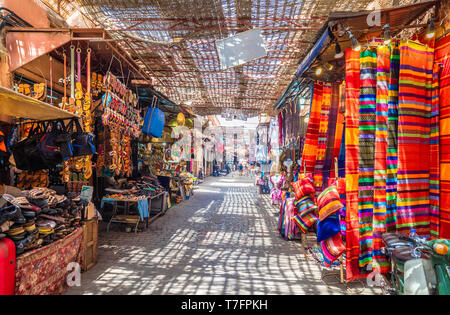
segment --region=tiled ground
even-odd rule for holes
[[[267,196],[260,197],[251,179],[231,174],[225,177],[207,179],[195,192],[194,196],[169,210],[166,214],[152,223],[146,231],[137,234],[114,231],[100,233],[99,240],[98,263],[90,270],[82,274],[81,286],[70,288],[66,294],[218,294],[222,295],[247,294],[344,294],[354,293],[373,294],[377,291],[353,284],[351,289],[346,289],[344,285],[332,284],[337,280],[333,276],[325,278],[328,284],[321,280],[322,274],[331,272],[321,268],[314,260],[306,258],[298,241],[284,241],[277,232],[278,209],[270,205]]]

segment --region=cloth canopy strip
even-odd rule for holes
[[[399,101],[398,124],[398,160],[397,209],[397,231],[407,233],[411,228],[415,228],[418,234],[426,236],[430,235],[430,203],[429,199],[430,161],[430,126],[432,71],[433,67],[434,49],[412,41],[402,41],[400,45]]]
[[[371,270],[372,256],[373,216],[374,186],[374,167],[375,161],[374,157],[375,145],[376,104],[377,62],[377,57],[376,48],[370,48],[361,52],[360,59],[360,84],[359,107],[359,187],[358,199],[360,246],[360,257],[359,262],[360,268]]]
[[[303,170],[304,163],[306,167],[306,172],[310,173],[314,172],[316,160],[318,137],[320,120],[321,116],[322,97],[323,91],[323,84],[319,82],[314,83],[313,97],[310,114],[305,141],[302,159],[301,169]]]
[[[389,84],[390,68],[390,50],[389,46],[384,45],[377,47],[377,63],[376,118],[375,145],[374,185],[373,224],[373,250],[372,257],[373,261],[372,265],[374,270],[384,273],[389,271],[389,264],[386,259],[385,255],[380,251],[383,246],[381,235],[385,232],[386,226],[386,174],[387,164],[388,112]]]
[[[326,169],[324,169],[325,158],[325,154],[327,146],[328,124],[330,112],[331,102],[331,83],[324,83],[323,88],[323,94],[321,111],[321,115],[319,127],[318,143],[317,148],[317,154],[314,173],[314,183],[317,192],[322,191],[323,185],[323,180],[322,171]]]
[[[450,33],[448,35],[438,40],[436,44],[435,62],[441,66],[441,70],[439,84],[440,85],[439,94],[440,106],[439,111],[440,123],[439,121],[440,134],[439,138],[440,152],[440,189],[439,230],[439,237],[441,238],[450,239]]]
[[[387,150],[386,199],[386,232],[395,232],[396,228],[397,191],[397,167],[398,163],[397,158],[398,128],[398,84],[400,61],[400,56],[399,43],[396,42],[391,45],[390,66],[389,89],[388,112],[388,127]]]
[[[346,50],[345,66],[346,68],[345,77],[346,75],[345,128],[345,157],[346,199],[346,279],[349,281],[362,277],[359,270],[359,227],[358,204],[359,158],[358,160],[359,142],[359,102],[360,80],[360,54],[350,48]]]

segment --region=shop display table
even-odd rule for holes
[[[147,228],[149,224],[155,219],[164,213],[164,198],[165,192],[161,192],[152,196],[146,196],[145,198],[131,199],[120,199],[108,198],[104,197],[101,202],[101,208],[103,208],[105,203],[111,203],[113,206],[113,211],[112,216],[107,226],[107,233],[109,230],[111,223],[126,224],[130,224],[134,226],[135,233],[137,233],[137,230],[140,223],[145,223],[145,227]],[[152,216],[153,212],[151,212],[152,206],[152,200],[155,200],[159,198],[161,199],[160,210],[156,214]],[[131,204],[136,204],[140,215],[129,215],[129,210]],[[119,203],[123,203],[122,207],[123,211],[123,214],[119,214]]]
[[[15,295],[41,295],[62,294],[67,287],[66,277],[73,269],[67,270],[67,266],[73,262],[81,264],[81,252],[83,233],[82,228],[78,228],[63,239],[54,242],[46,246],[25,253],[17,257],[16,262],[16,268]]]

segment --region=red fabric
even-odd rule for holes
[[[346,217],[346,276],[347,282],[361,277],[359,269],[359,229],[358,200],[359,160],[358,156],[359,146],[359,101],[360,79],[360,53],[350,48],[346,50],[346,100],[345,105],[346,109],[345,114],[345,151],[346,159],[345,163],[346,185],[346,204],[347,208]]]
[[[319,128],[321,116],[321,111],[323,92],[323,84],[320,82],[316,82],[314,85],[313,98],[310,113],[305,141],[302,158],[301,170],[303,173],[303,166],[306,165],[306,172],[310,173],[314,172],[318,147],[318,140]]]
[[[16,295],[44,295],[59,294],[63,293],[67,286],[66,282],[66,278],[70,271],[65,270],[70,262],[74,262],[81,263],[81,251],[83,232],[82,228],[79,228],[63,239],[55,242],[44,247],[25,253],[17,258],[16,263]]]
[[[306,177],[302,178],[296,182],[292,183],[292,185],[295,195],[295,199],[298,200],[305,196],[306,195],[314,194],[315,193],[315,189],[310,179]]]
[[[440,103],[440,141],[440,187],[439,232],[439,238],[450,239],[450,34],[437,41],[435,55],[435,63],[442,64],[440,79],[440,91],[439,95]]]

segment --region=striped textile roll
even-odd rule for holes
[[[439,96],[439,88],[440,66],[439,64],[435,63],[433,67],[432,101],[431,116],[430,153],[430,236],[434,239],[439,239],[439,178],[440,174],[439,169]]]
[[[285,215],[286,205],[286,200],[283,200],[281,205],[280,208],[280,212],[278,224],[278,230],[281,235],[284,235],[285,233],[284,219]]]
[[[390,67],[390,47],[384,45],[377,47],[377,80],[376,103],[375,161],[374,170],[373,229],[373,250],[372,254],[373,258],[373,269],[383,273],[389,272],[390,266],[386,259],[386,257],[381,251],[383,244],[381,236],[386,231],[386,174],[387,162],[388,112],[389,85]]]
[[[305,215],[311,212],[315,213],[317,210],[317,205],[311,200],[310,196],[305,196],[295,201],[294,200],[294,205],[297,209],[298,215],[301,216]]]
[[[328,124],[330,112],[331,102],[331,84],[327,83],[324,83],[323,88],[323,100],[321,110],[321,114],[318,139],[317,154],[316,162],[314,172],[314,186],[316,187],[316,191],[318,192],[322,191],[323,183],[323,179],[322,172],[324,169],[326,146],[327,147]]]
[[[297,214],[292,219],[300,230],[304,233],[307,233],[310,227],[311,227],[318,222],[318,217],[312,212],[311,212],[301,216]]]
[[[298,230],[292,219],[296,214],[296,209],[294,205],[294,198],[287,198],[285,199],[286,203],[283,221],[284,219],[284,233],[283,237],[287,240],[293,239],[296,234],[298,234]]]
[[[319,218],[320,221],[324,221],[328,217],[334,214],[344,207],[340,201],[340,196],[335,185],[332,185],[323,190],[323,192],[319,195],[317,199]]]
[[[448,35],[438,40],[436,44],[435,62],[441,65],[441,70],[439,83],[440,87],[439,92],[440,105],[439,112],[439,116],[440,120],[439,125],[439,130],[440,134],[439,138],[440,152],[440,192],[439,225],[439,237],[441,238],[450,239],[450,33]]]
[[[359,145],[359,102],[360,80],[360,53],[348,48],[345,53],[346,98],[345,107],[345,167],[346,189],[346,221],[347,225],[346,232],[346,280],[351,281],[362,277],[359,268],[359,228],[358,205],[358,197],[359,161],[358,157]]]
[[[302,156],[301,171],[303,171],[303,166],[305,162],[306,168],[306,172],[310,173],[314,172],[316,161],[318,138],[319,128],[320,122],[322,101],[323,89],[323,83],[319,82],[314,82],[313,96],[307,130]]]
[[[372,271],[372,257],[373,215],[374,182],[375,148],[376,114],[377,51],[373,47],[361,52],[360,71],[359,121],[359,188],[358,199],[360,243],[360,255],[359,264],[362,269],[368,271]]]
[[[323,184],[322,187],[327,184],[329,176],[330,177],[334,178],[334,153],[336,137],[337,122],[338,118],[339,104],[339,83],[331,83],[331,102],[329,116],[328,124],[327,141],[324,163],[323,172]]]
[[[401,233],[408,233],[413,227],[419,235],[430,236],[430,195],[429,191],[430,169],[430,127],[432,72],[434,53],[434,49],[414,42],[402,41],[400,45],[399,103],[398,120],[398,146],[397,197],[397,231]]]
[[[399,42],[391,43],[390,69],[389,86],[388,115],[388,127],[387,150],[386,190],[386,232],[396,232],[396,227],[397,194],[397,158],[398,128],[398,84],[400,61],[400,57]]]

